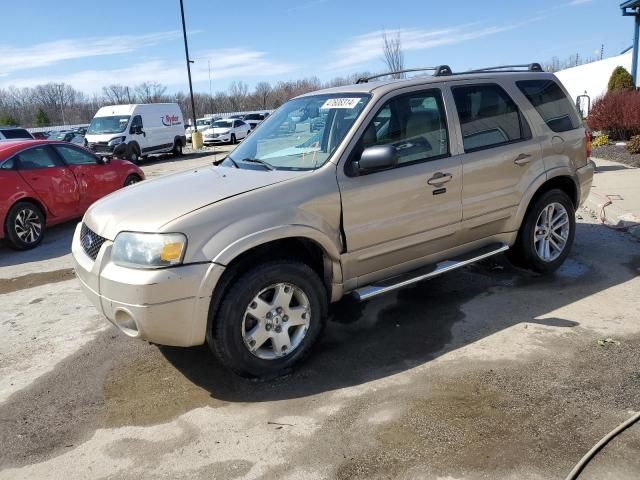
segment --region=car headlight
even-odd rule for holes
[[[108,142],[108,146],[115,146],[120,144],[124,142],[126,138],[127,137],[122,136],[121,137],[117,137],[113,138]]]
[[[137,268],[156,268],[180,265],[183,260],[187,244],[186,235],[179,233],[149,233],[121,232],[116,236],[112,250],[111,258],[114,263],[121,266]]]

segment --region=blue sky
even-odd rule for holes
[[[315,75],[324,80],[355,72],[384,70],[381,48],[381,31],[400,32],[405,50],[406,68],[447,63],[457,70],[497,64],[545,61],[554,56],[564,58],[577,52],[584,56],[592,55],[605,43],[605,56],[615,55],[632,43],[632,19],[620,16],[619,1],[603,0],[479,1],[387,0],[184,0],[196,91],[209,91],[208,59],[212,67],[215,90],[225,90],[233,80],[242,80],[251,86],[260,81],[274,81]],[[99,92],[102,86],[112,83],[135,85],[144,81],[157,81],[168,85],[170,91],[188,90],[178,0],[111,0],[107,2],[88,1],[75,5],[50,1],[30,0],[3,11],[3,33],[0,42],[0,86],[30,86],[51,81],[66,82],[87,93]]]

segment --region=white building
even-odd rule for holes
[[[613,57],[556,72],[556,75],[564,85],[575,102],[579,95],[589,95],[592,104],[599,97],[605,94],[607,90],[608,82],[613,71],[616,67],[621,66],[630,72],[632,65],[632,49],[623,54]],[[586,114],[586,99],[580,103],[584,114]]]

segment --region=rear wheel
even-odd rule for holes
[[[30,249],[36,247],[42,240],[44,235],[45,219],[43,212],[38,206],[30,202],[18,202],[9,210],[5,224],[6,236],[11,247],[15,249],[22,250]]]
[[[543,194],[536,199],[526,214],[515,244],[510,254],[513,263],[540,273],[550,273],[559,268],[569,254],[575,235],[575,211],[572,201],[564,191],[555,188]]]
[[[131,185],[132,185],[141,181],[141,179],[138,175],[132,174],[126,178],[124,183],[124,187]]]
[[[183,147],[181,141],[175,141],[174,144],[172,151],[172,154],[175,156],[182,156],[183,154]]]
[[[327,310],[327,294],[318,276],[309,266],[299,262],[283,260],[271,262],[256,267],[232,282],[213,321],[213,335],[209,337],[210,346],[220,360],[239,375],[251,377],[271,376],[284,373],[307,356],[320,336],[326,322]]]

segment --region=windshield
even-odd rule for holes
[[[199,126],[209,125],[211,122],[211,120],[209,119],[202,119],[196,121],[196,125]]]
[[[107,117],[94,117],[87,131],[87,134],[110,134],[123,132],[126,128],[129,122],[130,116],[109,116]]]
[[[369,95],[355,94],[327,94],[304,97],[287,102],[262,123],[259,129],[255,130],[221,165],[226,166],[233,166],[233,162],[242,167],[242,162],[261,161],[276,169],[289,170],[311,170],[317,168],[327,162],[358,117],[369,99]]]
[[[213,122],[212,127],[213,128],[231,128],[232,126],[232,122],[222,120],[220,121]]]

